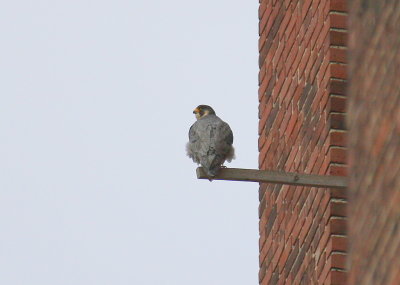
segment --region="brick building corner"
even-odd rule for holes
[[[259,168],[326,175],[346,175],[347,133],[345,126],[347,29],[347,7],[344,0],[295,0],[289,1],[261,0],[259,8],[259,55]],[[259,284],[345,284],[347,275],[346,269],[347,235],[347,200],[346,191],[318,188],[286,186],[267,184],[260,184],[259,197],[260,264],[259,277]]]

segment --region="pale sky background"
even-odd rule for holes
[[[230,124],[234,132],[237,158],[229,167],[257,168],[257,126],[258,122],[257,79],[258,1],[220,0],[189,1],[185,0],[122,1],[54,0],[13,0],[0,3],[0,285],[169,285],[239,285],[258,284],[258,183],[196,180],[195,166],[185,153],[188,129],[195,119],[192,111],[199,103],[212,105],[219,116]]]

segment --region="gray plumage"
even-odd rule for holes
[[[218,117],[210,106],[204,105],[200,105],[194,110],[197,120],[191,127],[189,131],[189,141],[187,144],[187,155],[194,160],[193,161],[202,166],[209,177],[211,178],[215,176],[225,161],[231,162],[234,157],[234,149],[232,145],[233,141],[233,134],[229,125]]]

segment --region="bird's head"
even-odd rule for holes
[[[207,105],[200,105],[194,109],[193,113],[195,114],[197,120],[208,115],[214,115],[216,114],[212,107],[211,107]]]

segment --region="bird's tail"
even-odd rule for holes
[[[209,176],[211,178],[217,175],[221,167],[221,164],[224,162],[220,159],[222,158],[218,155],[215,155],[210,157],[207,164],[209,164],[203,166],[205,169],[208,177]]]

